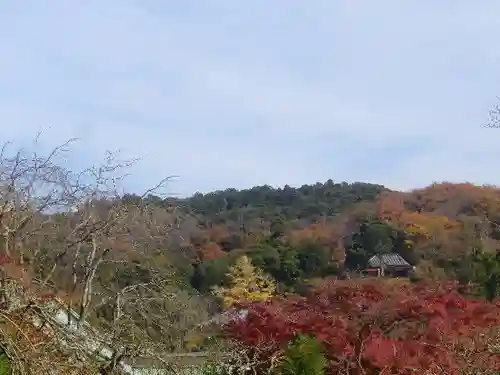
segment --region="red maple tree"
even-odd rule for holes
[[[500,355],[493,350],[496,326],[500,326],[500,306],[465,298],[457,292],[455,284],[451,283],[437,285],[387,284],[379,282],[353,282],[331,281],[307,297],[278,298],[270,302],[249,304],[244,306],[249,312],[246,319],[232,321],[226,327],[227,333],[234,339],[258,353],[264,358],[269,358],[281,350],[298,334],[309,334],[324,342],[331,365],[328,373],[352,375],[404,375],[430,373],[445,375],[455,375],[468,368],[496,371],[500,370]]]

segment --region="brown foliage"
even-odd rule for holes
[[[210,261],[219,259],[225,256],[226,256],[226,254],[217,243],[211,242],[201,247],[203,248],[199,249],[199,257],[201,261]]]
[[[144,197],[155,192],[165,180],[136,200],[125,201],[119,193],[120,183],[132,161],[119,161],[114,154],[107,154],[104,162],[78,173],[72,172],[56,164],[55,157],[62,149],[58,148],[47,156],[33,155],[21,150],[12,156],[6,156],[4,147],[0,154],[0,254],[2,261],[0,279],[4,293],[7,279],[15,286],[11,294],[2,293],[1,317],[20,315],[21,322],[14,324],[18,332],[24,332],[33,325],[32,318],[24,313],[40,313],[43,304],[59,295],[70,315],[76,316],[77,331],[70,333],[63,329],[49,332],[57,335],[57,341],[69,346],[68,351],[83,358],[90,349],[81,345],[74,337],[90,321],[100,323],[96,337],[103,340],[118,361],[110,360],[109,371],[123,358],[136,356],[145,353],[152,355],[160,349],[160,341],[167,347],[179,346],[178,337],[184,336],[176,329],[184,330],[194,324],[202,309],[188,308],[193,304],[188,293],[181,297],[171,271],[174,258],[167,258],[170,232],[179,224],[175,212],[169,212],[148,202]],[[29,362],[40,353],[23,351],[21,361]],[[28,345],[39,346],[38,342],[27,338]],[[104,320],[97,320],[97,314],[103,311]],[[45,354],[57,348],[44,347]],[[201,320],[207,319],[201,311]],[[2,339],[7,340],[8,333]]]
[[[342,263],[345,261],[345,250],[343,240],[343,227],[339,225],[316,223],[309,227],[297,230],[294,230],[287,234],[285,236],[284,240],[293,246],[298,246],[311,244],[318,245],[327,248],[331,252],[332,258],[335,262]]]
[[[461,214],[465,214],[473,216],[481,216],[485,215],[489,216],[500,213],[500,189],[490,186],[480,186],[468,183],[457,184],[447,183],[441,184],[434,184],[426,188],[412,191],[406,198],[407,205],[416,206],[427,212],[434,212],[451,217],[456,217]]]
[[[439,249],[439,254],[447,257],[459,254],[464,251],[464,242],[467,235],[466,228],[475,223],[485,228],[485,241],[489,240],[488,244],[495,246],[495,241],[486,237],[491,235],[494,226],[488,223],[500,214],[500,190],[490,187],[475,186],[471,184],[446,184],[435,184],[427,188],[413,191],[408,193],[391,192],[381,195],[375,204],[378,219],[388,222],[393,227],[406,233],[408,240],[408,245],[418,250],[426,251]],[[471,221],[474,216],[478,219]]]

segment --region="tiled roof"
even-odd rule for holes
[[[402,256],[396,253],[390,253],[388,254],[383,254],[381,255],[384,266],[394,267],[395,266],[404,266],[408,267],[411,266]],[[369,259],[368,262],[370,266],[376,268],[380,267],[380,261],[379,256],[375,255]]]

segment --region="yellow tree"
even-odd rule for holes
[[[222,300],[223,306],[227,308],[232,307],[235,303],[244,302],[250,302],[263,301],[271,297],[275,292],[276,288],[276,284],[273,278],[263,273],[260,269],[253,266],[250,260],[247,256],[242,256],[237,259],[235,263],[230,269],[228,274],[229,282],[229,287],[220,287],[218,286],[214,288],[214,294]]]

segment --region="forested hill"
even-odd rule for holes
[[[169,252],[173,258],[177,254],[184,254],[181,264],[192,286],[204,291],[223,282],[229,266],[243,253],[251,257],[253,263],[275,278],[280,283],[291,285],[306,279],[366,268],[368,258],[381,252],[397,252],[416,267],[422,277],[461,277],[467,272],[469,255],[480,249],[488,250],[500,248],[500,190],[495,187],[448,183],[434,184],[426,188],[407,192],[391,191],[383,186],[364,183],[336,183],[329,181],[323,184],[307,185],[297,188],[286,186],[280,189],[264,186],[243,190],[230,189],[204,194],[196,194],[190,198],[162,200],[154,197],[147,198],[156,206],[174,216],[181,213],[175,229],[169,232]],[[181,242],[175,242],[175,238],[182,238]]]
[[[353,183],[342,182],[338,183],[329,180],[324,183],[317,183],[313,185],[304,185],[298,188],[291,187],[287,185],[282,188],[274,188],[268,185],[258,186],[243,190],[229,189],[204,194],[198,193],[191,197],[184,199],[168,199],[163,203],[180,206],[186,210],[202,216],[209,220],[223,221],[230,220],[240,220],[242,215],[246,218],[258,218],[273,221],[277,219],[287,220],[307,219],[314,221],[323,216],[333,216],[341,212],[348,206],[361,201],[373,201],[383,191],[389,191],[381,185],[357,182]]]

